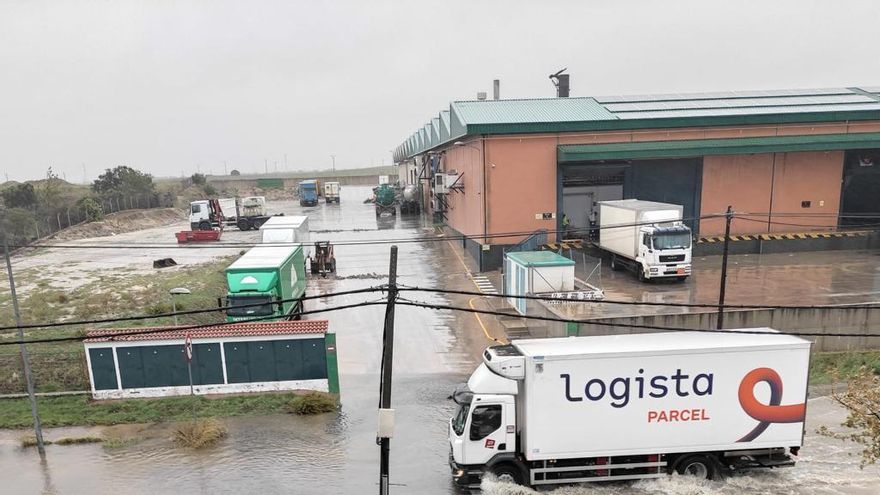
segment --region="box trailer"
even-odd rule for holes
[[[627,268],[636,273],[639,279],[643,281],[656,278],[673,278],[683,281],[691,274],[691,253],[692,235],[690,229],[682,223],[683,206],[635,199],[599,202],[600,213],[599,220],[600,226],[598,247],[611,254],[611,269],[616,270]]]
[[[467,382],[452,395],[460,407],[449,423],[450,465],[457,484],[475,486],[486,471],[515,482],[532,485],[653,478],[676,472],[712,479],[727,470],[792,466],[803,441],[810,348],[811,342],[764,328],[762,334],[685,332],[516,340],[507,345],[490,347],[484,352],[483,361]]]
[[[278,244],[282,243],[286,244],[297,243],[301,243],[306,259],[311,255],[311,249],[309,244],[310,238],[310,232],[308,216],[284,216],[271,218],[260,227],[261,235],[261,243],[268,244],[274,243]]]
[[[324,193],[325,203],[329,204],[334,202],[339,204],[340,200],[340,182],[326,182],[324,185]]]
[[[301,245],[280,247],[272,246],[255,246],[226,268],[226,276],[228,289],[225,308],[228,322],[258,319],[264,321],[300,319],[298,315],[302,312],[302,298],[305,293],[306,282],[304,253]]]

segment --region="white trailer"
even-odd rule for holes
[[[261,238],[261,243],[302,243],[305,256],[307,259],[311,252],[309,241],[310,238],[308,216],[276,216],[270,218],[260,226]]]
[[[326,182],[324,185],[324,193],[325,203],[329,204],[334,202],[338,204],[340,201],[340,182]]]
[[[460,407],[449,423],[450,463],[455,481],[462,486],[476,486],[485,472],[522,484],[535,485],[652,478],[676,472],[710,479],[730,470],[792,466],[803,441],[810,348],[811,342],[764,328],[750,329],[764,334],[685,332],[516,340],[507,345],[489,347],[484,353],[484,360],[467,382],[452,395]]]
[[[234,225],[243,231],[257,228],[270,218],[266,213],[266,199],[262,195],[242,198],[221,198],[216,201],[220,208],[219,212],[214,211],[210,200],[201,200],[190,202],[190,222],[192,230],[208,230],[215,227],[219,227],[217,220],[221,216],[225,225]]]
[[[634,199],[599,202],[600,214],[599,248],[611,254],[611,269],[616,270],[627,268],[635,272],[641,281],[657,278],[673,278],[683,281],[691,274],[691,255],[692,235],[690,229],[682,223],[682,206]]]

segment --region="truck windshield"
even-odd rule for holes
[[[461,403],[452,421],[452,428],[454,432],[457,436],[461,436],[463,434],[465,426],[470,410],[470,403]]]
[[[271,296],[229,296],[228,301],[227,314],[230,316],[268,316],[273,314],[274,310],[273,300]]]
[[[653,240],[654,249],[658,250],[675,249],[688,249],[691,245],[691,236],[687,233],[677,233],[675,234],[664,234],[654,235]]]

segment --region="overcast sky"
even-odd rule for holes
[[[501,78],[501,98],[548,97],[555,93],[547,75],[563,67],[570,69],[572,96],[724,90],[880,85],[880,1],[598,1],[381,1],[296,2],[292,1],[0,1],[0,172],[15,180],[43,177],[49,165],[73,182],[83,182],[83,163],[89,180],[108,167],[124,163],[161,176],[177,176],[197,171],[223,173],[224,164],[248,173],[276,168],[301,169],[329,168],[333,154],[338,168],[351,168],[390,163],[390,150],[456,99],[473,99],[477,91],[491,92],[492,79]]]

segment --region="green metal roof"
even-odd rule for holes
[[[608,144],[578,145],[561,145],[557,147],[557,158],[560,163],[596,160],[606,160],[652,158],[674,158],[714,155],[745,154],[772,152],[823,151],[857,149],[880,148],[880,133],[855,133],[847,134],[780,136],[719,139],[667,141],[631,142]]]
[[[515,252],[507,253],[505,256],[520,265],[528,267],[539,266],[570,266],[575,265],[574,261],[551,251],[523,251],[521,252]]]
[[[737,91],[708,93],[562,98],[464,101],[451,102],[448,112],[441,112],[439,140],[420,139],[409,149],[403,149],[401,155],[407,158],[455,141],[467,135],[618,130],[735,125],[750,125],[823,122],[858,120],[880,120],[880,87],[853,87],[800,90]]]

